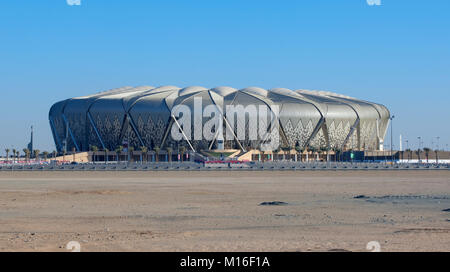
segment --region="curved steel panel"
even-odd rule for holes
[[[49,119],[57,148],[60,152],[67,144],[67,150],[77,146],[80,150],[88,150],[90,146],[95,145],[113,150],[125,140],[129,140],[131,146],[145,145],[151,148],[164,145],[164,139],[168,145],[176,145],[168,134],[172,122],[171,109],[176,105],[183,104],[192,109],[195,97],[202,98],[202,107],[213,104],[224,111],[227,105],[250,105],[267,107],[269,113],[274,105],[279,106],[280,137],[286,145],[291,147],[308,145],[315,148],[343,148],[377,149],[380,142],[384,140],[391,113],[385,106],[330,92],[299,90],[294,91],[283,88],[267,90],[255,86],[239,90],[229,87],[219,87],[208,89],[198,86],[192,86],[181,89],[175,86],[163,86],[156,88],[149,86],[136,87],[125,87],[62,101],[54,104],[49,111]],[[246,140],[240,141],[244,148],[256,148],[263,139],[252,141]],[[249,122],[250,118],[246,118],[244,126],[246,135],[257,128],[256,124]],[[197,150],[211,146],[211,142],[192,141]],[[230,141],[226,146],[237,148]],[[210,119],[201,118],[203,124]],[[237,134],[236,125],[232,132]]]
[[[151,93],[141,98],[137,101],[135,103],[129,111],[131,117],[136,125],[137,130],[146,146],[152,148],[161,146],[165,131],[167,130],[171,114],[164,100],[173,92],[154,92],[156,93]]]

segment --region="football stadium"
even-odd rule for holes
[[[376,151],[383,149],[383,144],[390,118],[390,111],[383,105],[325,91],[292,90],[283,88],[277,88],[268,90],[256,87],[251,87],[238,90],[230,87],[218,87],[210,89],[197,86],[182,88],[171,86],[154,87],[144,86],[140,87],[124,87],[82,97],[72,98],[58,102],[50,108],[49,119],[55,143],[59,152],[70,151],[89,151],[93,146],[103,150],[115,150],[119,147],[132,147],[136,150],[145,146],[148,150],[183,147],[192,152],[234,149],[246,152],[259,149],[260,144],[267,140],[259,135],[255,138],[249,137],[258,127],[252,118],[261,110],[251,111],[251,106],[260,108],[265,107],[270,125],[266,125],[269,129],[275,125],[279,142],[279,148],[297,150],[340,150]],[[222,129],[214,128],[214,137],[210,139],[194,137],[188,135],[197,128],[190,129],[179,124],[180,117],[173,113],[176,107],[184,106],[196,113],[196,104],[202,107],[213,106],[219,109]],[[204,125],[212,118],[203,114],[199,118],[193,115],[191,124]],[[235,124],[227,111],[229,106],[235,106],[233,114],[242,115]],[[182,139],[173,139],[173,126],[183,135]],[[244,137],[238,137],[243,128],[245,132]],[[231,137],[225,137],[225,131],[230,132]]]

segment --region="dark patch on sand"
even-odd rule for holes
[[[258,205],[262,206],[283,206],[288,205],[288,203],[280,201],[274,201],[270,202],[263,202]]]
[[[410,229],[404,229],[393,232],[395,233],[450,233],[450,229],[438,228],[412,228]]]
[[[415,204],[419,205],[434,204],[438,203],[446,205],[446,203],[450,203],[450,195],[395,195],[373,196],[359,195],[352,198],[357,199],[363,199],[367,202],[372,203],[379,203],[377,204],[389,203],[398,205],[403,204]],[[442,210],[445,211],[450,212],[450,208],[446,210]]]
[[[363,195],[359,195],[354,197],[356,199],[369,199],[390,200],[409,200],[413,199],[414,200],[418,199],[433,200],[450,200],[450,196],[445,195],[443,196],[422,195],[395,195],[375,196],[371,196],[371,197]]]

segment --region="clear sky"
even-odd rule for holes
[[[0,153],[4,156],[4,147],[24,148],[29,140],[29,126],[35,125],[35,146],[41,150],[53,150],[54,146],[48,121],[48,110],[53,103],[64,99],[128,85],[176,85],[181,87],[192,85],[211,87],[226,85],[237,88],[259,86],[264,88],[283,87],[294,89],[313,89],[333,91],[386,105],[396,117],[394,124],[394,146],[398,147],[399,134],[409,141],[411,147],[417,148],[418,136],[422,136],[427,147],[439,136],[441,147],[450,144],[450,0],[381,0],[381,6],[369,6],[365,0],[295,0],[291,1],[237,0],[174,1],[134,0],[81,0],[81,6],[69,6],[65,0],[16,0],[2,2],[0,9]]]

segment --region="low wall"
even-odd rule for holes
[[[48,159],[47,161],[70,162],[74,162],[83,163],[89,162],[91,161],[91,157],[89,153],[87,152],[81,152],[83,153],[70,154],[63,156],[59,156],[55,158]]]

